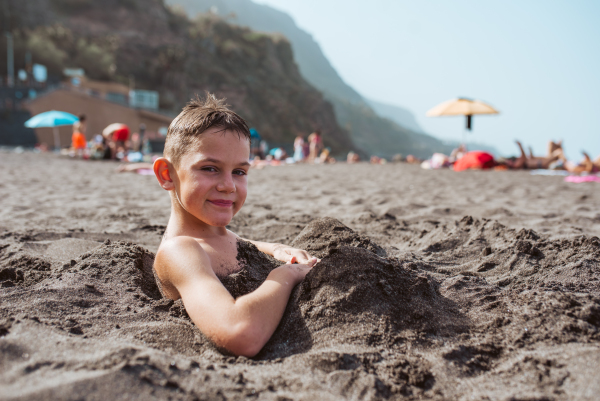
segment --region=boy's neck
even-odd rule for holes
[[[165,238],[171,238],[179,236],[187,236],[195,238],[204,239],[226,235],[227,231],[226,227],[212,226],[198,219],[194,216],[185,211],[180,208],[172,207],[171,209],[171,213],[165,234]]]

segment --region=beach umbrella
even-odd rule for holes
[[[450,116],[466,116],[466,130],[472,130],[472,116],[478,114],[499,114],[499,112],[489,105],[479,100],[474,100],[466,98],[455,98],[442,103],[429,110],[425,115],[429,117]]]
[[[258,131],[254,128],[250,128],[250,138],[251,150],[251,154],[256,154],[258,151],[259,146],[260,148],[261,137]]]
[[[125,132],[129,135],[129,128],[127,125],[120,123],[113,123],[108,126],[103,130],[102,134],[104,137],[108,137],[112,134]]]
[[[60,140],[57,127],[60,126],[72,125],[79,120],[77,116],[66,112],[51,110],[53,111],[44,112],[37,115],[26,121],[24,125],[29,128],[53,128],[54,139],[55,143],[55,148],[60,148]]]
[[[255,139],[260,140],[261,138],[260,134],[258,132],[255,128],[250,128],[249,132],[250,130],[251,139]]]

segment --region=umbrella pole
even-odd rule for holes
[[[59,128],[55,126],[54,128],[53,126],[54,144],[55,149],[61,150],[60,149],[60,139],[58,129]]]
[[[466,144],[467,132],[471,130],[472,124],[472,115],[466,115],[466,125],[464,129],[463,130],[463,141],[462,139],[463,144],[465,147],[466,149]]]

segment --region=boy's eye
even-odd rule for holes
[[[242,176],[247,174],[246,171],[242,170],[234,170],[233,174],[238,175]]]
[[[214,167],[208,166],[204,167],[202,167],[201,170],[204,171],[211,172],[215,172],[218,170]]]

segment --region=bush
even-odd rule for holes
[[[71,14],[76,13],[91,7],[93,4],[93,0],[51,0],[51,2],[57,10],[66,14]]]
[[[84,69],[89,77],[95,79],[108,79],[113,75],[115,67],[115,59],[113,55],[106,50],[94,43],[87,42],[84,38],[77,41],[76,52],[76,56],[74,60],[75,65]]]
[[[25,47],[30,50],[36,63],[44,64],[51,72],[60,73],[64,67],[64,64],[68,57],[67,53],[63,50],[58,48],[54,42],[47,36],[40,32],[33,32],[27,37]]]

